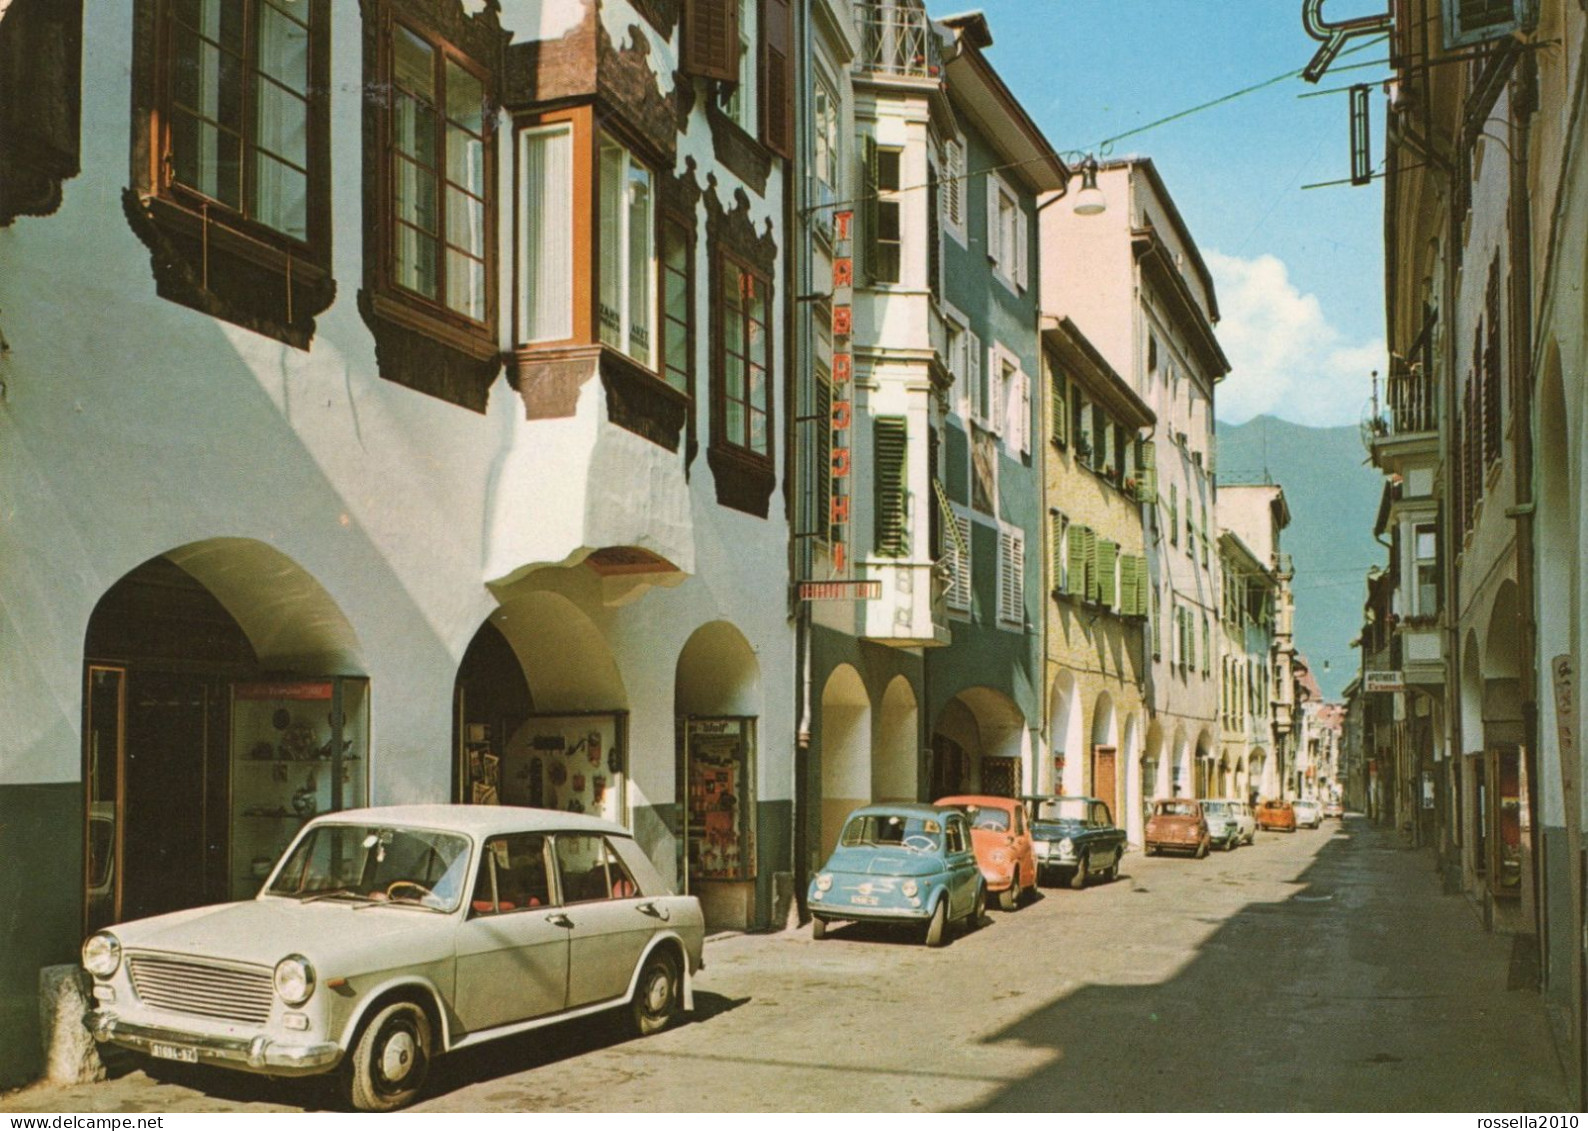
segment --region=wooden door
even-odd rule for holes
[[[1111,812],[1119,812],[1117,792],[1117,748],[1102,746],[1093,747],[1091,774],[1093,796],[1107,803]]]

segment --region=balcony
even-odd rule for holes
[[[1392,434],[1398,436],[1437,432],[1439,428],[1437,382],[1419,363],[1409,366],[1396,365],[1387,381],[1386,398],[1390,416],[1388,425]]]
[[[944,582],[932,563],[888,558],[872,558],[865,561],[858,572],[860,576],[881,581],[880,599],[859,602],[860,636],[875,643],[896,647],[935,647],[949,644],[952,638],[947,625]]]
[[[874,77],[936,81],[942,73],[938,38],[920,0],[864,0],[856,6],[862,37],[862,51],[855,65],[857,73]]]

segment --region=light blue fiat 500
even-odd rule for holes
[[[824,939],[829,924],[838,920],[923,925],[927,946],[944,946],[950,922],[962,922],[972,930],[984,919],[986,891],[963,813],[915,803],[865,806],[850,814],[830,859],[812,881],[808,893],[814,939]]]

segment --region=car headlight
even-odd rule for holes
[[[815,882],[816,890],[825,892],[831,889],[833,881],[831,874],[824,873],[817,876]]]
[[[312,966],[304,956],[294,954],[283,958],[276,966],[274,972],[274,983],[276,992],[283,1002],[290,1006],[298,1006],[306,1002],[312,994],[315,986],[315,974]]]
[[[912,879],[907,879],[902,882],[901,890],[906,897],[913,897],[917,895],[918,891],[918,886],[916,881]]]
[[[999,849],[993,851],[990,855],[990,860],[995,864],[1003,865],[1009,863],[1011,856],[1007,850]]]
[[[1063,838],[1058,843],[1058,848],[1060,853],[1066,855],[1072,853],[1073,849],[1073,841],[1069,838]]]
[[[82,965],[92,975],[99,978],[109,978],[118,970],[121,959],[121,947],[118,939],[111,933],[102,931],[95,934],[85,941],[82,947]]]

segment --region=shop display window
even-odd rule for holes
[[[756,877],[755,843],[754,718],[690,718],[683,727],[684,749],[685,841],[690,880],[748,880]]]
[[[368,792],[369,681],[359,676],[233,683],[231,710],[231,857],[228,876],[231,899],[252,898],[283,851],[306,821],[319,814],[366,805]]]
[[[497,759],[486,736],[480,743],[471,738],[465,745],[465,777],[467,796],[477,803],[500,803],[595,815],[627,826],[627,713],[618,712],[531,716],[525,721]]]

